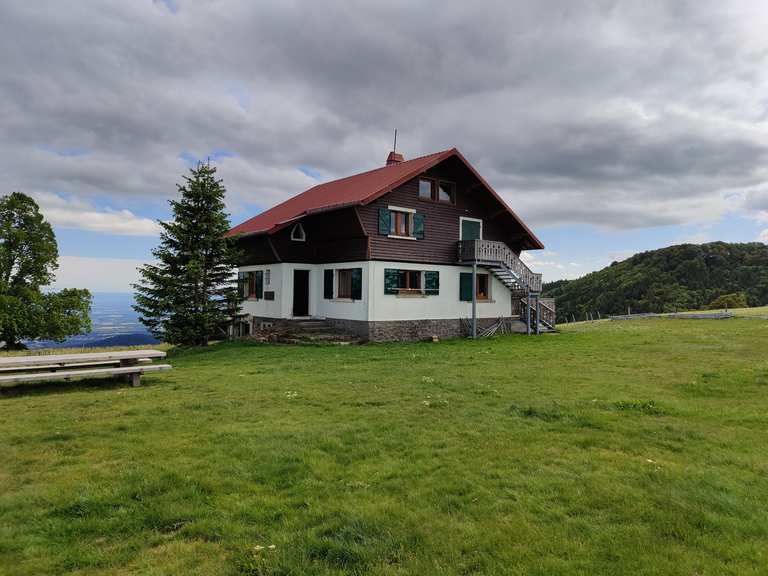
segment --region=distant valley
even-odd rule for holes
[[[73,336],[62,342],[48,341],[25,342],[30,349],[51,348],[64,348],[126,346],[152,344],[158,342],[139,321],[136,312],[132,309],[133,297],[131,293],[93,293],[93,298],[91,311],[92,331],[87,334]]]

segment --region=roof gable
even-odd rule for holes
[[[390,165],[315,186],[232,228],[226,235],[275,233],[290,223],[309,214],[351,206],[368,204],[448,158],[457,157],[501,205],[508,212],[515,218],[530,237],[534,247],[543,248],[543,244],[461,154],[456,148],[447,150]]]

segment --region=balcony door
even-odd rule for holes
[[[460,217],[460,240],[475,240],[482,239],[482,232],[483,224],[482,220],[473,218],[464,217]]]

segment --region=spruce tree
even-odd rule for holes
[[[221,180],[215,178],[216,169],[208,164],[199,163],[177,188],[181,195],[181,199],[169,201],[174,219],[170,222],[158,221],[161,227],[160,244],[153,252],[156,262],[139,268],[141,281],[133,286],[136,291],[134,308],[140,315],[140,320],[156,337],[170,343],[189,345],[206,345],[210,340],[225,337],[224,327],[239,306],[239,294],[234,269],[237,264],[237,252],[233,239],[225,237],[229,225],[224,203],[225,189]]]

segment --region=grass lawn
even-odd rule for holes
[[[170,355],[174,371],[145,377],[140,389],[110,383],[30,385],[0,398],[0,574],[208,574],[284,575],[319,574],[585,574],[680,575],[767,574],[768,550],[768,321],[734,319],[721,321],[651,320],[573,325],[558,335],[501,337],[493,340],[350,347],[311,347],[228,344]]]

